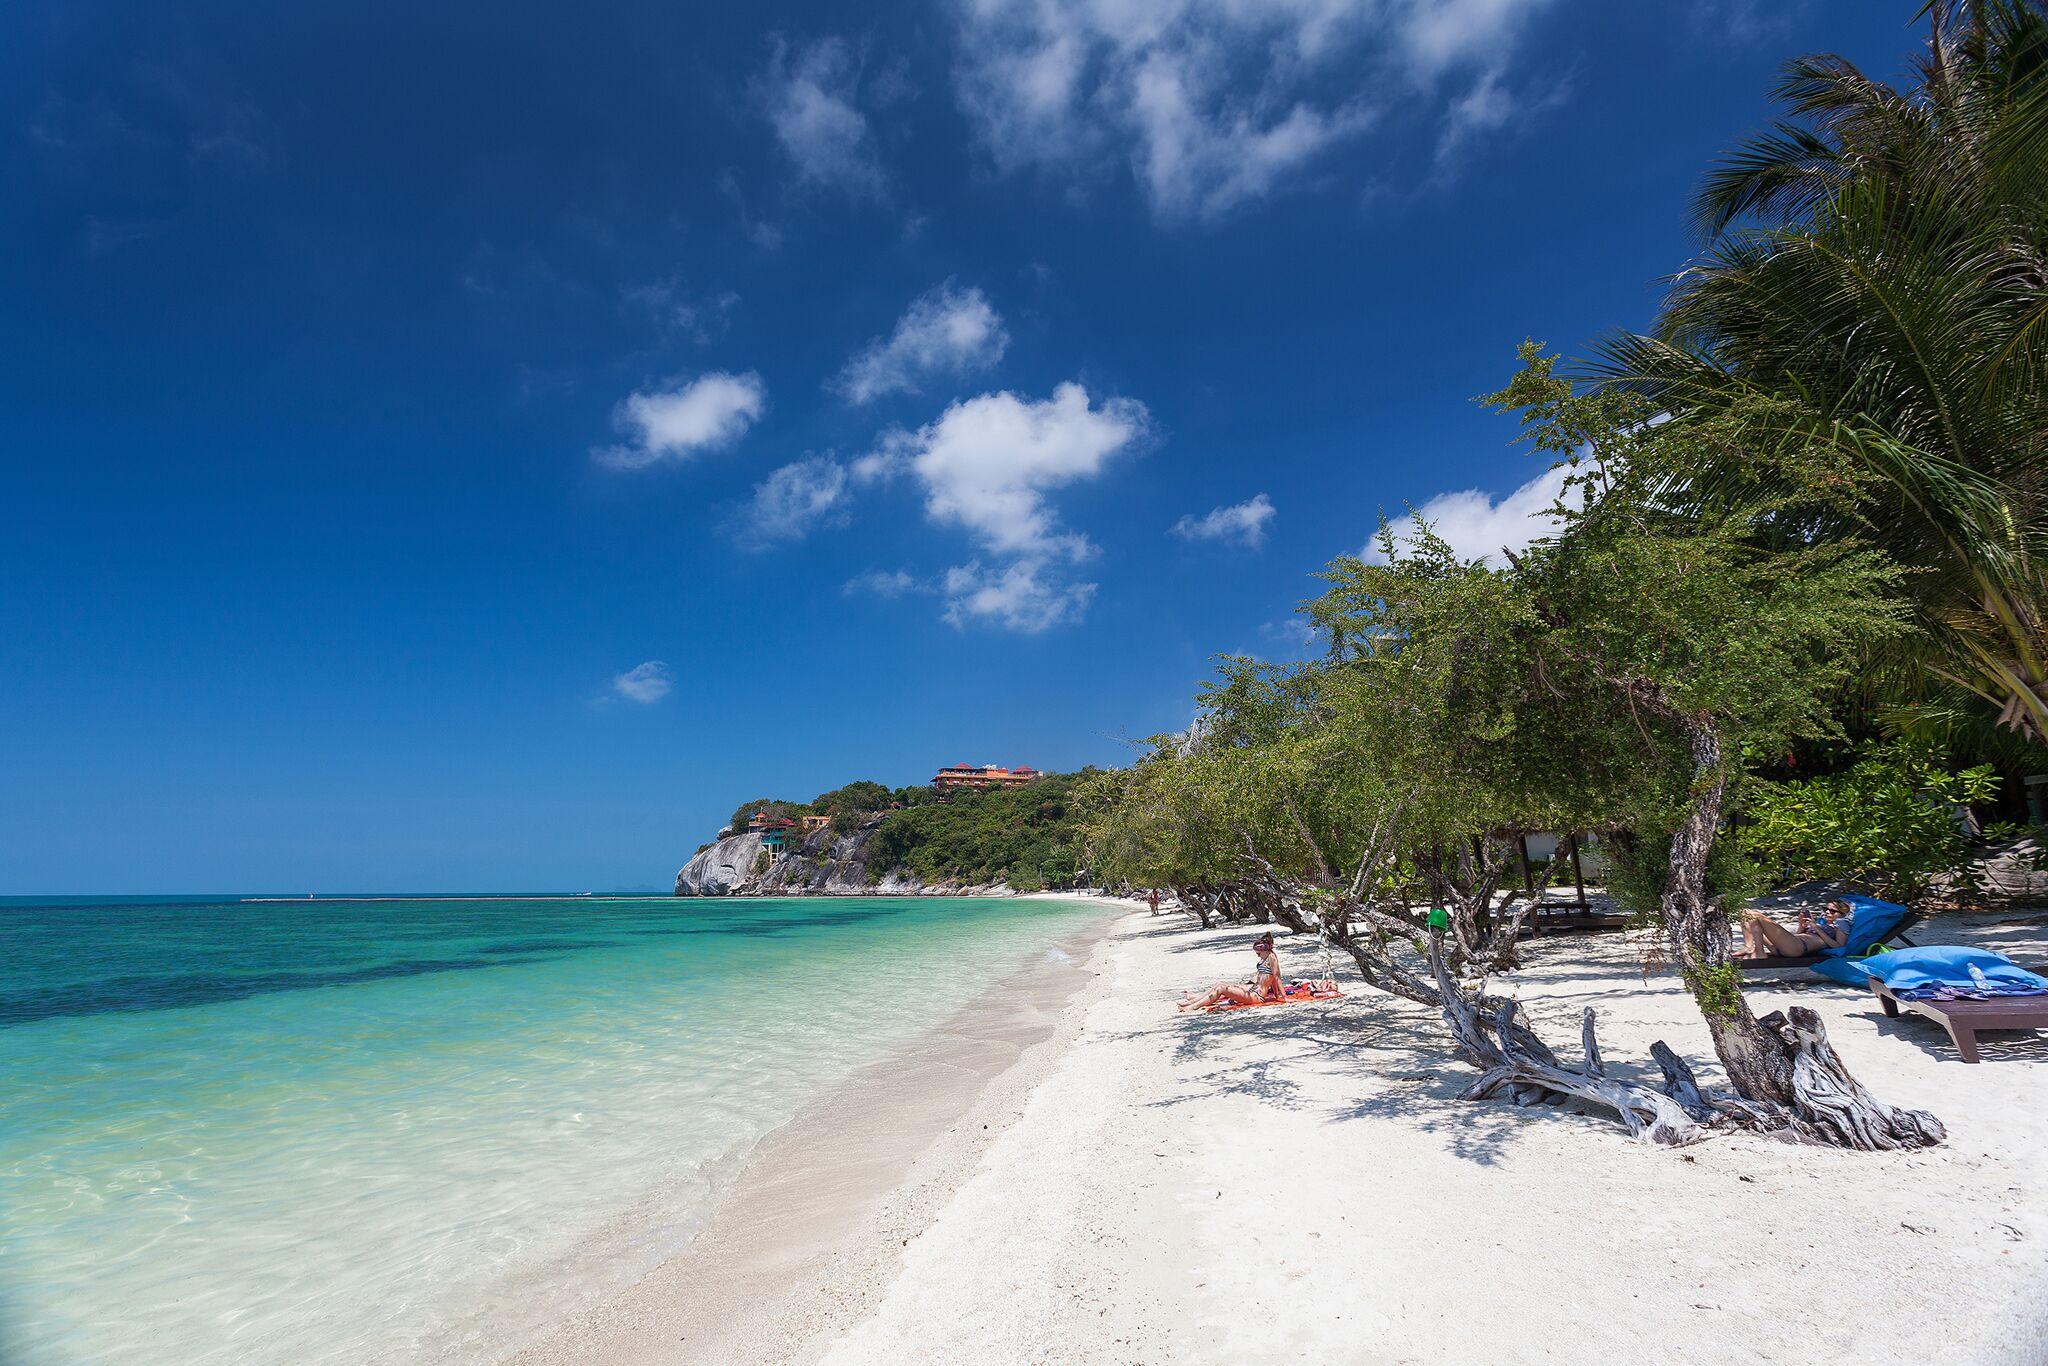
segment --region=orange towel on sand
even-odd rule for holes
[[[1331,980],[1311,982],[1297,982],[1288,988],[1287,993],[1282,998],[1260,1001],[1248,1005],[1225,1000],[1206,1009],[1212,1013],[1245,1009],[1296,1004],[1314,1000],[1342,999],[1343,994]]]

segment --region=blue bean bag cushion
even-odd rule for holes
[[[1859,894],[1848,894],[1839,898],[1851,906],[1853,913],[1847,941],[1843,946],[1827,951],[1827,956],[1837,958],[1856,958],[1868,953],[1894,931],[1911,914],[1906,907]]]
[[[1850,986],[1864,987],[1870,975],[1867,965],[1878,959],[1849,959],[1841,957],[1823,957],[1807,965],[1810,971],[1824,978]],[[1878,956],[1879,958],[1892,956],[1887,954]]]
[[[1907,948],[1858,960],[1836,959],[1813,965],[1813,970],[1830,979],[1860,986],[1870,977],[1876,977],[1897,995],[1910,998],[1936,995],[1944,990],[1983,995],[2023,995],[2048,994],[2048,980],[2019,967],[2004,956],[1991,951],[1957,946],[1924,946]],[[1983,981],[1969,971],[1973,966]]]

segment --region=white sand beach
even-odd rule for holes
[[[1988,1035],[1981,1065],[1964,1066],[1939,1028],[1920,1019],[1884,1020],[1872,996],[1779,974],[1751,986],[1759,1011],[1798,1002],[1819,1010],[1850,1069],[1885,1100],[1934,1110],[1949,1128],[1948,1144],[1924,1153],[1870,1156],[1725,1135],[1677,1152],[1631,1142],[1609,1116],[1453,1100],[1469,1076],[1426,1011],[1355,984],[1345,1001],[1193,1018],[1174,1013],[1181,989],[1243,975],[1252,928],[1198,931],[1185,916],[1121,915],[1094,949],[1086,978],[1039,978],[982,1041],[954,1039],[978,1057],[945,1089],[920,1081],[952,1068],[943,1042],[897,1075],[922,1098],[868,1127],[809,1129],[800,1152],[770,1144],[734,1196],[742,1236],[706,1230],[726,1274],[688,1256],[528,1355],[528,1361],[1205,1362],[1299,1353],[1348,1362],[1925,1360],[2019,1364],[2048,1358],[2048,1036]],[[1714,1079],[1705,1029],[1673,976],[1641,973],[1629,940],[1614,934],[1547,938],[1506,983],[1563,1051],[1575,1046],[1580,1007],[1596,1004],[1610,1067],[1649,1070],[1648,1044],[1661,1036]],[[1919,941],[1981,943],[2027,963],[2048,960],[2048,920],[1967,916],[1929,925]],[[1314,948],[1282,942],[1292,971],[1314,968]]]

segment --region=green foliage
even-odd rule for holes
[[[1601,848],[1607,864],[1607,890],[1620,906],[1631,913],[1633,924],[1652,924],[1669,881],[1671,837],[1652,828],[1643,833],[1627,832],[1604,839]],[[1709,853],[1704,875],[1708,900],[1721,907],[1738,907],[1765,890],[1765,879],[1756,861],[1739,841],[1718,839]]]
[[[869,780],[857,780],[842,787],[818,795],[809,805],[810,813],[834,815],[844,812],[859,814],[885,810],[896,798],[894,792],[883,785]]]
[[[735,831],[743,831],[758,811],[793,819],[806,815],[830,815],[834,832],[843,834],[858,826],[860,816],[883,811],[896,804],[907,804],[918,793],[929,799],[930,787],[893,789],[869,780],[858,780],[821,794],[806,804],[779,799],[765,798],[741,804],[728,823]]]
[[[1787,531],[1843,499],[1841,462],[1829,451],[1790,446],[1751,449],[1742,457],[1773,477],[1745,496],[1691,494],[1692,476],[1744,430],[1752,412],[1679,427],[1658,422],[1640,397],[1620,390],[1576,391],[1532,343],[1516,376],[1491,402],[1520,416],[1528,442],[1568,468],[1551,535],[1496,564],[1463,558],[1426,525],[1399,542],[1384,527],[1376,555],[1333,562],[1326,592],[1306,609],[1329,654],[1292,666],[1226,657],[1200,695],[1198,720],[1186,735],[1160,737],[1128,775],[1089,794],[1085,836],[1091,867],[1112,878],[1198,890],[1280,886],[1300,904],[1364,905],[1410,917],[1417,893],[1461,905],[1460,948],[1476,954],[1485,897],[1516,831],[1621,831],[1633,904],[1653,907],[1671,875],[1672,831],[1718,824],[1724,789],[1741,790],[1744,758],[1839,734],[1828,704],[1855,669],[1862,645],[1901,631],[1897,568],[1849,537],[1809,546]],[[1707,867],[1681,870],[1724,898],[1744,895],[1757,881],[1739,850],[1692,838]],[[1739,1012],[1739,990],[1730,979],[1695,983],[1704,1009]]]
[[[1787,64],[1778,91],[1788,119],[1739,148],[1707,177],[1697,209],[1709,246],[1679,277],[1654,336],[1620,336],[1603,349],[1602,373],[1648,398],[1677,424],[1772,408],[1723,449],[1731,459],[1702,468],[1693,487],[1704,493],[1755,486],[1757,472],[1741,465],[1744,450],[1786,441],[1842,457],[1853,500],[1798,527],[1809,542],[1873,534],[1898,561],[1919,570],[1908,583],[1920,631],[1891,640],[1859,679],[1867,702],[1952,709],[1959,704],[2042,743],[2048,733],[2048,487],[2039,475],[2048,446],[2048,290],[2039,264],[2048,245],[2048,14],[2037,0],[1930,4],[1931,46],[1903,88],[1871,78],[1838,56],[1804,56]]]
[[[1740,969],[1735,963],[1727,963],[1714,968],[1684,968],[1682,973],[1702,1012],[1710,1016],[1732,1017],[1738,1014],[1743,1000]]]
[[[763,798],[741,804],[736,808],[728,824],[735,832],[744,832],[755,815],[760,812],[765,812],[771,816],[780,816],[794,818],[806,813],[807,808],[803,804],[768,798]]]
[[[770,852],[764,848],[758,852],[750,868],[750,875],[756,877],[763,875],[771,867],[772,860]]]
[[[1077,816],[1073,805],[1077,788],[1087,780],[1081,775],[1049,775],[1023,787],[953,793],[946,801],[925,800],[889,814],[870,836],[864,853],[870,872],[883,873],[901,866],[927,882],[945,880],[974,883],[1004,880],[1020,890],[1071,885],[1079,873]]]
[[[1616,391],[1575,392],[1534,345],[1526,345],[1523,370],[1491,402],[1519,413],[1531,444],[1570,463],[1567,493],[1556,507],[1557,535],[1533,547],[1514,572],[1542,624],[1539,655],[1546,672],[1580,672],[1603,685],[1607,715],[1575,718],[1588,733],[1684,734],[1709,725],[1730,757],[1745,745],[1779,751],[1798,740],[1838,733],[1830,704],[1854,673],[1863,648],[1902,636],[1901,571],[1881,552],[1847,535],[1812,545],[1789,531],[1843,505],[1849,473],[1835,452],[1796,442],[1764,447],[1748,439],[1773,405],[1766,399],[1684,424],[1657,423],[1640,398]],[[1703,472],[1732,462],[1752,472],[1748,482],[1707,495],[1699,492]]]
[[[1999,781],[1987,765],[1952,773],[1937,750],[1904,742],[1878,747],[1843,773],[1763,786],[1747,805],[1741,844],[1785,881],[1831,879],[1896,900],[1912,900],[1924,894],[1933,875],[1958,868],[1968,857],[1968,839],[1953,810],[1992,799]]]
[[[1078,787],[1100,775],[1088,769],[1077,775],[1049,775],[1021,788],[940,795],[928,784],[893,789],[870,780],[858,780],[821,794],[806,804],[765,797],[737,807],[730,824],[741,831],[758,811],[790,818],[826,814],[836,835],[850,834],[875,815],[883,816],[864,852],[870,886],[900,866],[926,881],[1007,882],[1021,891],[1071,885],[1080,873],[1078,819],[1071,804]]]

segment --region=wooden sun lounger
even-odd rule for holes
[[[1872,976],[1868,984],[1880,1002],[1887,1017],[1898,1018],[1902,1011],[1932,1020],[1945,1028],[1965,1064],[1979,1063],[1976,1035],[1983,1030],[2048,1030],[2048,996],[2017,996],[1979,1000],[1963,999],[1941,1000],[1905,999],[1894,995],[1884,983]],[[2034,968],[2036,972],[2048,976],[2048,968]]]
[[[1539,910],[1530,915],[1523,925],[1522,934],[1526,937],[1560,932],[1616,930],[1626,928],[1630,918],[1626,912],[1600,912],[1584,910],[1546,911]]]

